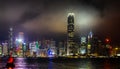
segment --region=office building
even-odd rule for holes
[[[74,13],[68,13],[68,18],[67,23],[68,21],[67,30],[67,55],[73,55],[74,53]]]

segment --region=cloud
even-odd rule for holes
[[[61,33],[65,33],[66,31],[66,26],[67,22],[66,24],[66,19],[63,18],[65,18],[64,15],[64,14],[56,12],[51,13],[51,12],[47,13],[42,13],[42,15],[41,15],[36,18],[32,20],[26,21],[25,24],[24,22],[22,26],[29,31],[40,32],[40,33],[47,32],[54,32],[55,33],[56,32]]]
[[[5,5],[2,11],[2,13],[0,13],[1,14],[3,15],[1,17],[3,21],[6,21],[11,23],[14,22],[18,21],[24,13],[28,7],[27,5]]]
[[[86,6],[82,6],[80,5],[79,9],[78,7],[77,9],[75,5],[75,9],[73,6],[72,9],[73,7],[72,11],[71,9],[69,10],[70,7],[66,6],[63,8],[53,7],[49,9],[45,10],[38,17],[24,22],[22,25],[27,31],[32,32],[38,33],[41,34],[46,34],[50,33],[48,34],[57,33],[63,33],[61,34],[65,33],[63,34],[67,33],[67,19],[68,13],[72,12],[75,13],[75,33],[81,32],[81,30],[83,27],[87,29],[90,29],[90,25],[92,27],[98,26],[96,25],[99,25],[100,17],[100,13],[95,9],[91,6],[91,7]],[[84,24],[83,18],[85,19],[85,23],[87,23],[87,27],[81,24]],[[55,8],[55,12],[54,10]]]
[[[82,4],[78,5],[79,4],[75,5],[75,2],[73,5],[69,5],[72,4],[67,1],[63,2],[64,1],[57,2],[55,1],[51,3],[48,3],[48,1],[44,2],[46,1],[39,1],[38,3],[36,2],[31,3],[33,2],[26,3],[28,2],[21,4],[23,3],[18,4],[20,3],[15,4],[15,2],[12,6],[12,3],[8,3],[8,5],[5,5],[4,11],[2,19],[5,21],[7,21],[14,24],[14,25],[18,27],[16,29],[21,27],[22,29],[22,27],[26,30],[30,32],[43,33],[47,33],[51,32],[58,33],[66,33],[67,31],[67,16],[69,12],[74,12],[75,14],[75,28],[76,26],[75,30],[80,31],[78,30],[82,28],[81,24],[83,20],[82,18],[87,18],[88,16],[89,20],[91,17],[96,18],[97,18],[98,14],[98,13],[91,5],[90,7],[86,5],[80,5]],[[84,21],[90,22],[90,20],[89,21],[85,20]],[[91,23],[93,22],[92,20]],[[62,3],[62,7],[61,5]]]
[[[20,29],[26,30],[24,31],[26,32],[37,33],[41,34],[56,33],[66,33],[67,31],[67,15],[70,11],[71,12],[75,13],[75,30],[76,32],[80,32],[81,28],[85,28],[94,27],[96,31],[99,28],[100,29],[102,30],[101,33],[104,32],[113,32],[115,31],[111,31],[115,26],[116,30],[119,29],[119,14],[119,2],[117,6],[116,4],[118,3],[114,2],[115,3],[111,2],[105,3],[105,2],[100,0],[96,1],[97,0],[87,1],[89,2],[85,1],[81,0],[82,1],[74,0],[76,1],[68,0],[62,0],[56,1],[52,0],[51,2],[48,0],[42,0],[36,1],[30,0],[30,1],[23,3],[25,2],[20,2],[20,3],[16,1],[17,2],[10,1],[6,3],[6,2],[1,5],[3,6],[0,6],[0,26],[2,22],[1,22],[2,20],[4,24],[5,23],[9,25],[11,23],[16,26],[15,30]],[[102,20],[100,16],[101,11],[103,11],[103,15]],[[102,2],[104,2],[104,5],[102,5]],[[117,26],[114,24],[118,24]],[[92,27],[91,25],[92,23]],[[96,28],[97,26],[98,28]],[[87,24],[88,23],[90,24]],[[86,26],[88,27],[85,27]],[[116,35],[116,32],[115,33]]]
[[[15,1],[10,1],[12,2],[6,1],[8,2],[3,2],[2,6],[0,6],[1,7],[0,12],[0,17],[2,21],[9,23],[14,23],[12,24],[17,23],[21,23],[27,20],[33,19],[33,18],[37,17],[40,13],[42,9],[43,6],[42,1],[38,4],[37,2],[33,3],[35,2],[32,3],[31,1],[25,2],[27,1],[23,2],[25,1],[21,2],[23,1],[17,1],[19,2]]]

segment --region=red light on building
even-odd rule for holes
[[[108,47],[111,49],[112,49],[112,46]]]
[[[109,39],[107,37],[106,42],[109,42]]]
[[[106,43],[110,43],[110,39],[106,38],[105,41]]]

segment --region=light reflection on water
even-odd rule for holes
[[[120,69],[120,68],[119,64],[120,66],[120,61],[117,60],[119,59],[111,59],[113,60],[109,59],[111,60],[107,59],[83,59],[72,61],[74,60],[65,60],[61,61],[63,60],[58,60],[54,61],[51,59],[46,60],[48,59],[46,59],[41,61],[41,59],[36,59],[38,60],[34,59],[30,59],[28,60],[24,58],[19,58],[15,59],[15,68],[13,69]],[[1,65],[5,66],[4,65],[7,63],[3,62],[5,63],[0,62],[0,69],[1,69]]]
[[[28,64],[24,61],[26,60],[22,58],[17,58],[15,61],[15,67],[19,67],[26,68],[26,64]]]

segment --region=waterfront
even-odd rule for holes
[[[15,65],[15,68],[13,69],[120,69],[120,59],[118,58],[78,58],[80,59],[76,58],[78,59],[74,58],[75,59],[71,58],[54,58],[56,59],[48,58],[15,58],[15,63],[14,61]],[[7,58],[1,58],[0,63],[0,69],[6,69],[3,67],[5,67],[7,60]]]

